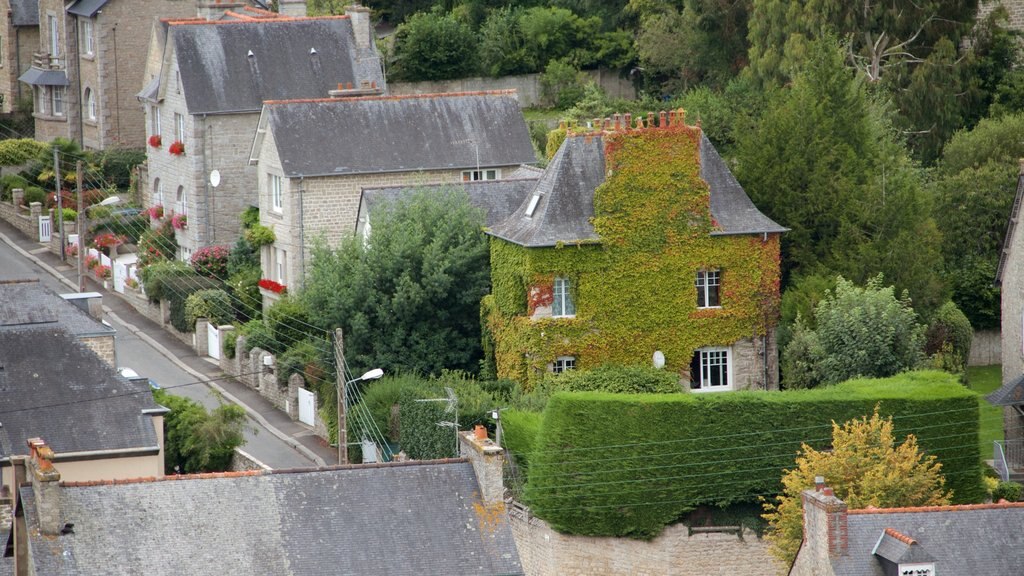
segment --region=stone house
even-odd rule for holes
[[[31,67],[33,54],[39,46],[39,15],[38,0],[0,0],[0,66],[3,70],[0,74],[0,112],[7,113],[13,111],[21,99],[31,94],[18,78]]]
[[[454,574],[469,576],[523,575],[523,570],[501,496],[502,450],[489,441],[462,437],[462,458],[321,468],[196,474],[163,479],[139,478],[125,483],[64,482],[37,458],[30,462],[31,483],[20,490],[24,513],[15,526],[15,547],[27,574],[180,574],[219,576],[226,574],[267,574],[305,576],[328,574]],[[73,524],[73,536],[60,535],[66,524]]]
[[[285,15],[264,18],[235,14],[220,20],[163,20],[155,27],[149,48],[145,87],[139,96],[146,106],[148,144],[143,205],[163,205],[165,217],[175,213],[187,216],[187,226],[177,234],[182,260],[200,247],[234,243],[240,230],[239,214],[248,206],[257,204],[257,170],[248,164],[253,136],[264,100],[325,97],[338,85],[361,87],[376,93],[386,88],[367,8],[350,7],[345,16],[298,18]]]
[[[686,126],[682,110],[634,122],[630,116],[594,121],[596,129],[568,130],[566,139],[551,160],[535,188],[509,218],[490,227],[493,294],[484,299],[482,315],[486,318],[485,344],[499,377],[531,382],[546,373],[607,364],[653,364],[677,372],[693,392],[778,388],[777,349],[774,328],[777,322],[780,235],[786,230],[757,210],[699,126]]]
[[[263,277],[286,286],[300,287],[309,265],[311,249],[319,239],[332,247],[355,230],[363,189],[387,186],[410,186],[505,179],[536,159],[529,133],[513,91],[434,94],[396,97],[380,96],[346,97],[347,90],[335,91],[336,98],[265,102],[253,143],[251,163],[256,166],[261,224],[274,229],[275,242],[262,248]],[[278,298],[280,294],[262,288],[265,307]],[[337,145],[325,147],[324,143],[341,140]]]
[[[145,133],[143,112],[135,96],[145,65],[149,34],[154,16],[185,17],[195,14],[196,4],[180,0],[38,0],[38,47],[25,50],[31,53],[31,66],[19,79],[32,89],[36,139],[48,141],[57,137],[69,138],[86,148],[142,147]]]
[[[789,572],[790,576],[881,576],[900,575],[923,576],[970,576],[978,574],[1018,574],[1024,564],[1024,549],[1019,530],[1024,520],[1024,502],[970,505],[848,510],[847,505],[826,486],[819,484],[815,489],[803,491],[803,539],[797,556]]]

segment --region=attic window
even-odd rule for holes
[[[542,194],[535,194],[531,199],[525,213],[525,217],[532,217],[538,204]]]

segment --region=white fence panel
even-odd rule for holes
[[[315,426],[315,419],[316,399],[314,393],[305,389],[299,388],[298,391],[299,417],[299,421],[310,426]]]
[[[50,242],[52,235],[52,221],[50,216],[39,216],[38,231],[39,242]]]
[[[220,333],[217,328],[211,322],[207,326],[207,340],[208,356],[219,360],[221,357],[221,350]]]

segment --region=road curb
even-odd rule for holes
[[[118,316],[108,306],[104,305],[102,310],[116,321],[122,324],[133,334],[146,342],[174,364],[214,390],[228,401],[242,408],[248,416],[257,422],[272,434],[312,461],[318,466],[326,466],[325,460],[293,438],[274,426],[260,413],[240,400],[214,381],[209,380],[209,376],[191,368],[165,347],[142,330]],[[0,233],[0,240],[37,265],[53,276],[59,281],[77,291],[78,286],[66,278],[62,273],[13,242],[6,234]]]

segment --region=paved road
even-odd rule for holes
[[[174,394],[188,397],[199,402],[208,408],[214,408],[221,403],[220,395],[206,383],[197,382],[198,378],[193,374],[184,370],[178,363],[164,355],[165,350],[160,350],[116,319],[108,315],[106,319],[117,331],[115,342],[118,365],[129,366],[141,375],[152,378],[163,386],[172,386]],[[249,417],[246,433],[247,442],[243,449],[272,468],[291,468],[313,466],[314,462],[264,427],[261,423]],[[26,257],[5,242],[0,241],[0,279],[37,278],[46,286],[59,293],[66,293],[72,290],[36,262]]]

